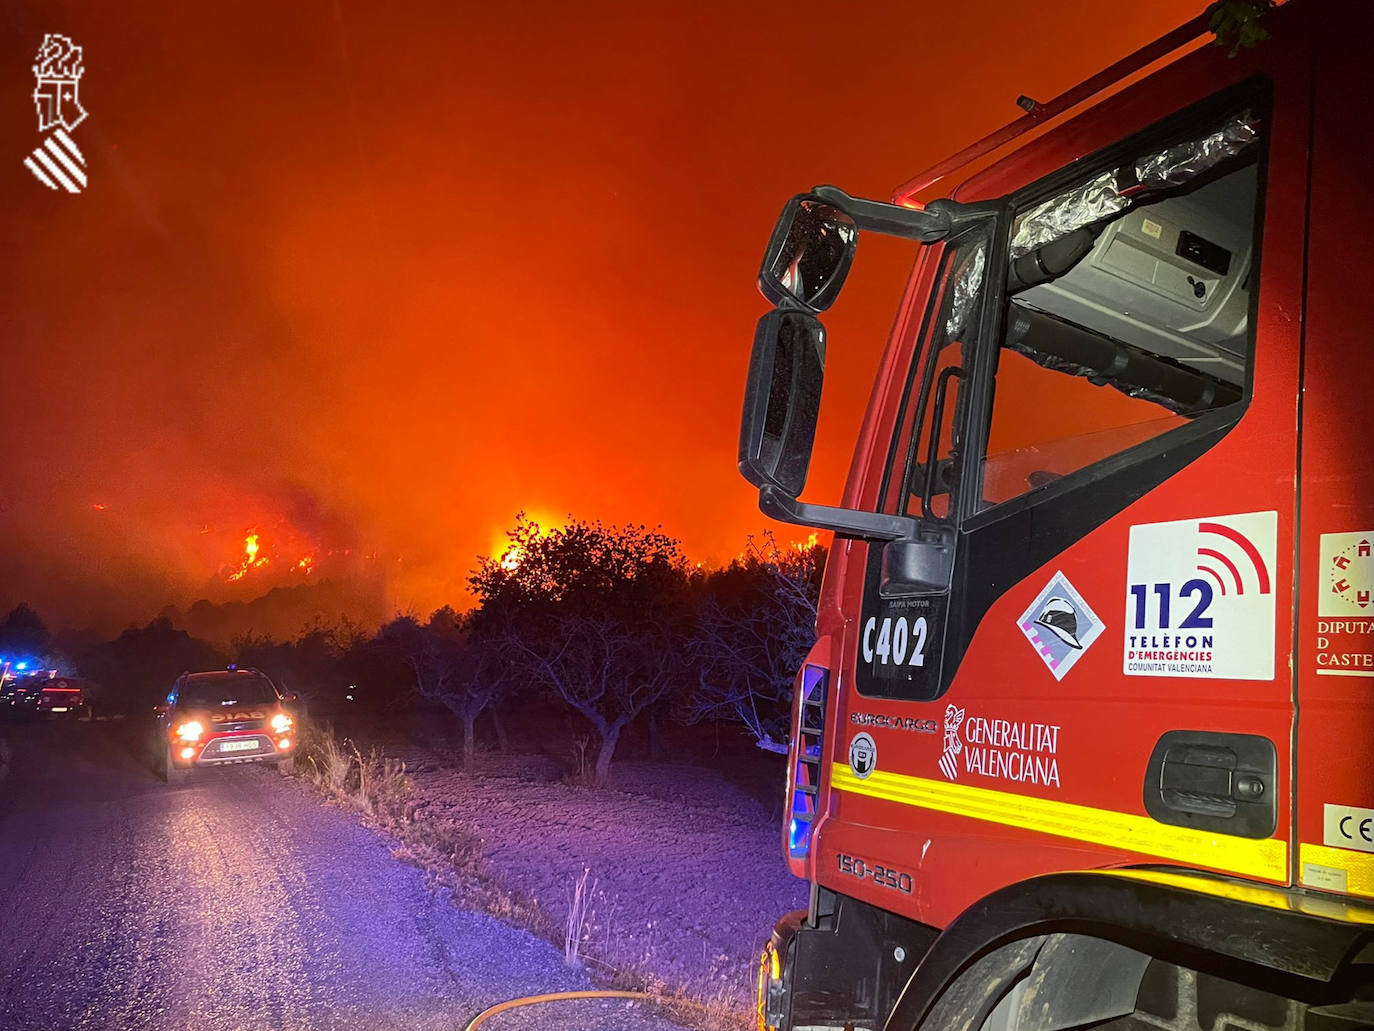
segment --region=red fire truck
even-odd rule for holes
[[[1024,117],[875,202],[822,186],[787,203],[766,253],[759,284],[774,306],[756,331],[741,433],[740,466],[770,517],[834,532],[814,647],[798,677],[788,777],[787,863],[812,885],[809,909],[779,922],[760,963],[759,1028],[1177,1029],[1374,1027],[1374,444],[1374,361],[1370,330],[1374,89],[1368,67],[1374,9],[1366,0],[1294,0],[1266,14],[1267,41],[1229,57],[1198,19]],[[862,237],[874,233],[908,239],[915,252],[839,506],[804,500],[828,341],[820,316],[837,299]]]

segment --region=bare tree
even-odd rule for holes
[[[684,648],[691,614],[685,568],[675,540],[642,526],[617,527],[575,520],[548,531],[521,516],[510,533],[511,549],[500,559],[483,559],[471,581],[482,602],[477,618],[508,643],[508,654],[538,682],[589,722],[599,738],[594,774],[597,783],[605,783],[623,729],[661,699],[685,675]]]
[[[412,616],[399,617],[383,628],[379,637],[397,650],[413,673],[417,694],[450,710],[463,724],[463,761],[470,764],[475,754],[475,721],[507,691],[511,684],[511,670],[501,643],[481,634],[470,615],[460,615],[447,605],[432,614],[427,622],[422,624]]]
[[[820,579],[827,551],[813,541],[806,546],[780,547],[771,531],[757,539],[750,536],[744,557],[708,578],[700,605],[697,629],[689,649],[697,671],[697,689],[686,702],[684,714],[689,721],[724,718],[743,724],[762,750],[786,753],[794,678],[814,642]]]
[[[546,685],[591,724],[599,739],[593,776],[596,784],[605,784],[622,730],[633,720],[666,695],[682,673],[681,640],[670,619],[660,616],[640,620],[633,625],[612,615],[581,612],[564,612],[555,614],[538,640],[515,636],[513,642],[537,681]]]

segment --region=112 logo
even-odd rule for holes
[[[1274,671],[1276,512],[1260,512],[1132,526],[1129,546],[1123,671],[1127,674],[1213,678],[1272,679]]]

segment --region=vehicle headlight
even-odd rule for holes
[[[270,725],[273,731],[280,733],[289,729],[292,725],[292,718],[283,713],[278,713],[271,718]]]
[[[203,736],[205,729],[202,723],[196,720],[189,720],[178,725],[175,731],[175,735],[180,739],[184,741],[197,741]]]

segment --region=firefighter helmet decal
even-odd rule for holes
[[[1041,613],[1033,622],[1038,626],[1051,632],[1073,648],[1081,650],[1083,646],[1077,637],[1077,614],[1071,603],[1060,597],[1052,597],[1046,603]]]
[[[1061,572],[1056,572],[1019,619],[1018,626],[1057,681],[1062,679],[1104,629],[1102,622]]]

